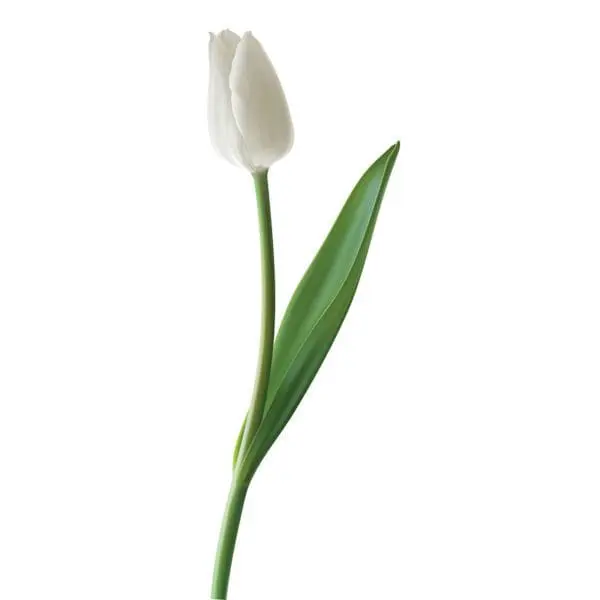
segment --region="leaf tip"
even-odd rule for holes
[[[388,148],[388,150],[381,157],[385,159],[386,165],[386,169],[390,169],[394,166],[400,147],[400,139],[397,142]]]

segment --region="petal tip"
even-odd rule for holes
[[[239,36],[233,31],[229,29],[225,29],[220,32],[219,32],[218,36],[222,38],[227,38],[227,37],[231,38],[232,36],[239,39]]]

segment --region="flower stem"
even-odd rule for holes
[[[262,315],[258,365],[252,398],[238,454],[239,465],[260,424],[264,411],[272,359],[275,319],[275,280],[273,242],[267,170],[253,174],[258,208],[261,255],[262,299]],[[236,469],[233,479],[222,523],[215,561],[211,598],[217,600],[226,600],[235,545],[249,482],[240,478]]]
[[[238,484],[234,481],[231,487],[223,518],[218,546],[214,566],[211,598],[218,600],[226,600],[231,568],[237,535],[243,510],[243,506],[247,491],[247,486]]]
[[[254,179],[258,209],[261,254],[262,300],[262,320],[258,362],[254,390],[238,455],[241,459],[252,440],[262,420],[265,404],[272,360],[275,320],[275,278],[274,255],[270,203],[267,170],[253,174]]]

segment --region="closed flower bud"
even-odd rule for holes
[[[248,32],[241,38],[228,29],[216,34],[210,34],[209,51],[210,73],[208,100],[208,117],[210,137],[214,147],[222,156],[232,163],[244,167],[253,173],[266,170],[275,162],[287,154],[292,147],[294,134],[288,106],[282,87],[272,64],[259,42]]]

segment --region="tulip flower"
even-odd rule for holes
[[[248,31],[241,37],[231,31],[225,30],[217,34],[210,34],[209,50],[210,72],[208,103],[208,116],[210,137],[217,152],[232,163],[243,167],[254,173],[265,170],[289,152],[293,143],[293,128],[286,98],[274,68],[258,40]]]
[[[346,316],[361,276],[384,192],[399,150],[399,142],[393,145],[372,164],[355,186],[327,237],[299,284],[284,314],[275,341],[275,271],[268,177],[270,167],[289,152],[293,143],[293,129],[287,102],[275,70],[259,42],[248,32],[241,38],[229,30],[210,35],[209,50],[210,73],[208,102],[208,117],[210,138],[217,152],[230,162],[248,170],[254,179],[260,232],[262,305],[261,330],[256,378],[250,404],[234,450],[232,483],[222,522],[213,573],[212,600],[226,600],[235,546],[248,487],[261,462],[292,416],[322,364]]]

